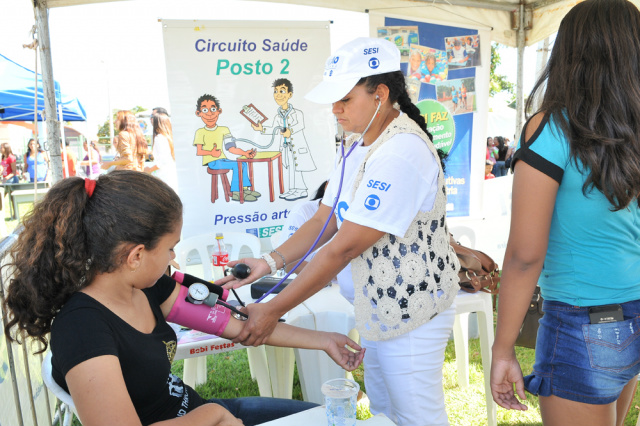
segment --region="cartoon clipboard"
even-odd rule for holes
[[[255,126],[259,124],[264,123],[268,118],[251,103],[244,106],[240,113],[242,115],[248,120]]]

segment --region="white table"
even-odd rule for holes
[[[314,330],[336,332],[348,335],[355,341],[359,340],[357,333],[354,329],[355,325],[354,307],[340,294],[338,285],[332,285],[323,289],[302,303],[306,311],[300,311],[288,321],[291,325]],[[325,403],[320,389],[323,383],[330,379],[345,378],[347,372],[339,366],[323,351],[299,349],[294,350],[304,400],[321,404]]]
[[[181,329],[178,333],[178,341],[174,360],[184,359],[184,382],[193,387],[206,381],[206,358],[197,358],[220,353],[243,349],[247,349],[250,362],[252,378],[257,381],[261,396],[292,399],[292,394],[294,367],[294,354],[293,349],[276,347],[266,345],[255,348],[247,347],[224,338],[191,330],[185,331]],[[311,315],[307,308],[301,305],[289,311],[285,318],[288,323],[299,316],[307,317]],[[246,303],[251,301],[249,285],[236,290],[241,299]],[[235,299],[232,292],[228,299]]]
[[[324,405],[286,417],[261,424],[261,426],[327,426],[327,419]],[[379,414],[366,420],[357,420],[355,425],[372,426],[396,426],[396,424],[383,414]]]

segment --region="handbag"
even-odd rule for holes
[[[481,291],[493,294],[498,294],[499,290],[500,273],[498,264],[489,256],[481,251],[472,249],[464,246],[455,241],[451,234],[450,242],[458,258],[461,267],[458,273],[460,288],[464,291],[471,293],[475,293]]]
[[[540,293],[540,287],[536,286],[528,309],[525,316],[518,336],[514,345],[528,348],[535,349],[538,328],[540,319],[545,313],[542,311],[543,299]]]

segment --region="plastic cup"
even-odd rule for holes
[[[346,379],[334,379],[326,382],[322,385],[321,390],[324,396],[328,426],[356,426],[356,414],[357,396],[359,392],[359,385],[355,381]]]

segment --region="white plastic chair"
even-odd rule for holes
[[[183,270],[183,272],[188,272],[189,266],[198,265],[202,265],[202,273],[197,272],[192,274],[210,281],[214,279],[214,272],[212,262],[212,254],[217,248],[216,233],[207,233],[187,238],[181,241],[176,247],[176,260]],[[236,260],[240,258],[242,253],[254,257],[259,257],[261,249],[260,241],[258,237],[248,233],[236,232],[225,232],[223,235],[226,248],[229,254],[229,260]]]
[[[470,293],[460,291],[455,299],[456,309],[453,332],[459,385],[464,387],[469,385],[469,376],[468,325],[469,313],[476,312],[480,339],[482,363],[484,376],[488,426],[497,426],[497,407],[491,395],[490,382],[491,350],[494,340],[492,295],[484,292]]]
[[[61,402],[60,411],[63,418],[61,423],[66,426],[71,425],[73,415],[76,411],[75,406],[71,397],[67,392],[56,383],[52,376],[51,356],[51,351],[48,351],[42,362],[41,374],[45,385]]]
[[[212,254],[217,248],[216,233],[207,233],[183,239],[176,247],[176,259],[183,272],[187,272],[211,282],[214,278],[214,272],[212,262]],[[236,260],[242,257],[259,257],[261,245],[259,238],[249,233],[235,232],[223,232],[225,247],[229,254],[229,260]],[[193,387],[206,382],[206,356],[184,359],[184,382]],[[248,348],[248,355],[252,377],[262,383],[268,383],[268,369],[266,362],[266,355],[263,347]],[[267,386],[263,384],[260,395],[267,392]],[[264,373],[267,377],[265,382]]]
[[[485,385],[485,393],[488,421],[488,426],[497,426],[497,407],[491,396],[490,384],[491,348],[494,341],[493,316],[493,308],[492,297],[489,293],[480,292],[472,294],[460,291],[455,299],[456,311],[453,330],[458,380],[460,387],[465,387],[469,385],[469,353],[468,348],[469,330],[469,313],[476,312],[477,318]],[[449,229],[456,240],[467,247],[474,248],[476,244],[476,236],[474,230],[467,226],[454,226]]]
[[[281,243],[281,239],[283,231],[277,231],[276,233],[272,234],[270,238],[271,248],[274,249],[280,245]]]

